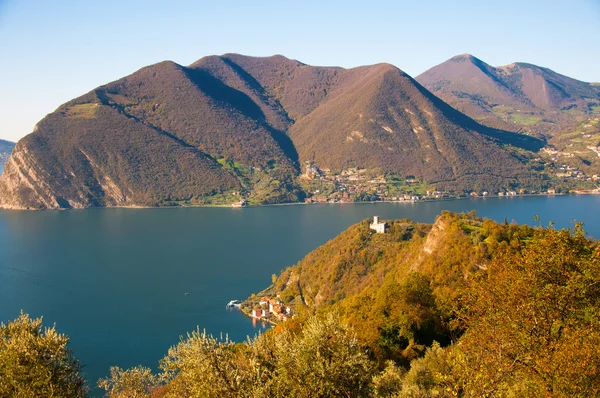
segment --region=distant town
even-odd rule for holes
[[[531,194],[543,194],[552,195],[561,193],[594,194],[600,193],[596,184],[599,178],[597,174],[589,175],[576,167],[560,163],[561,157],[573,155],[547,147],[543,152],[549,155],[549,159],[538,158],[533,160],[544,164],[548,169],[557,170],[554,174],[557,180],[563,180],[567,186],[576,187],[578,182],[586,182],[591,183],[580,189],[550,188],[541,192],[528,191],[524,189],[508,190],[495,192],[481,191],[473,191],[461,193],[454,193],[436,190],[433,186],[413,176],[407,176],[403,178],[381,174],[374,175],[365,169],[355,168],[349,168],[339,173],[334,173],[326,167],[322,169],[311,163],[305,164],[305,171],[301,176],[308,194],[304,201],[308,203],[348,203],[368,201],[399,202],[415,202],[421,200],[447,199],[461,197],[513,196]],[[600,151],[599,146],[596,150]]]

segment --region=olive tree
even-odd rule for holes
[[[82,367],[77,359],[73,357],[68,345],[69,339],[66,335],[58,333],[54,327],[42,327],[42,318],[32,319],[22,312],[18,318],[6,324],[0,323],[0,396],[5,397],[85,397],[87,392],[84,378],[81,374]]]

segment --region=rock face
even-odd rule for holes
[[[168,205],[226,203],[236,200],[236,193],[243,191],[257,204],[296,201],[303,197],[296,180],[305,161],[338,171],[348,167],[359,167],[416,176],[441,185],[470,184],[491,189],[535,177],[506,145],[535,151],[542,145],[538,140],[483,126],[445,104],[400,70],[386,63],[350,69],[311,66],[280,56],[260,58],[230,54],[203,58],[186,68],[168,61],[146,67],[124,78],[100,87],[63,105],[38,123],[35,132],[20,140],[0,179],[0,207],[18,209],[48,209],[99,206],[164,206]]]

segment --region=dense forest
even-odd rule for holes
[[[587,238],[580,223],[571,229],[498,223],[468,214],[443,213],[433,225],[403,220],[389,221],[385,235],[369,230],[369,219],[355,225],[281,273],[270,287],[245,301],[250,308],[263,296],[278,297],[299,315],[242,344],[216,338],[197,330],[184,337],[162,358],[158,375],[143,366],[129,369],[111,368],[109,377],[98,382],[109,397],[486,397],[587,397],[600,395],[600,247],[597,241]],[[0,396],[78,397],[87,395],[80,364],[68,349],[68,338],[23,314],[18,319],[0,326]]]

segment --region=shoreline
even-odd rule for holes
[[[263,318],[258,318],[254,317],[249,313],[240,307],[241,308],[237,308],[240,312],[250,320],[264,323],[268,324],[272,326],[277,326],[275,325],[279,324],[269,319]]]
[[[95,206],[76,208],[33,209],[19,208],[4,208],[0,207],[0,211],[74,211],[92,209],[173,209],[196,208],[223,208],[236,209],[266,207],[283,206],[316,205],[348,205],[357,204],[408,203],[413,204],[427,202],[437,202],[472,199],[504,198],[533,197],[579,196],[600,195],[600,192],[590,192],[588,193],[576,193],[536,194],[520,194],[512,196],[506,196],[492,195],[472,197],[471,196],[459,197],[437,198],[413,200],[405,200],[365,201],[343,202],[322,202],[310,203],[302,202],[280,203],[266,204],[248,205],[240,207],[229,205],[185,205],[163,206],[128,205],[120,206]]]

